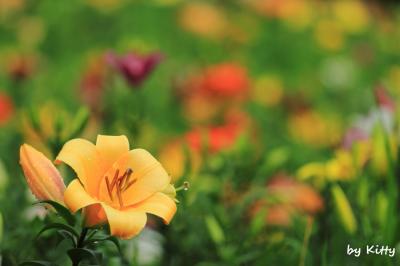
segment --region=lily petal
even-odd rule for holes
[[[97,150],[101,157],[107,171],[113,164],[115,162],[123,155],[129,151],[129,142],[127,137],[123,135],[119,136],[112,136],[98,135],[96,145]]]
[[[105,169],[95,145],[88,141],[83,139],[74,139],[67,142],[63,147],[56,159],[56,164],[63,162],[67,164],[74,169],[78,177],[90,195],[95,196],[97,195],[99,183],[100,183],[99,179],[104,175]]]
[[[139,233],[144,227],[147,221],[146,213],[138,211],[132,209],[122,210],[118,210],[111,207],[106,204],[102,203],[102,206],[106,214],[110,227],[111,235],[119,237],[123,239],[127,239],[131,238]]]
[[[61,175],[49,159],[42,153],[38,151],[32,147],[26,144],[23,144],[20,149],[20,163],[22,167],[25,177],[30,188],[32,192],[38,200],[51,200],[63,203],[63,195],[65,188]]]
[[[87,193],[82,185],[78,179],[74,179],[68,186],[64,194],[64,201],[67,207],[73,212],[75,212],[87,206],[99,203],[100,202],[96,200]]]
[[[132,209],[134,209],[138,211],[141,211],[155,215],[163,219],[166,224],[170,224],[169,223],[173,217],[177,209],[175,202],[168,196],[163,193],[159,192],[158,192],[149,198],[138,204],[132,207]]]
[[[142,201],[148,198],[157,192],[162,191],[170,184],[170,177],[162,166],[150,153],[143,149],[134,149],[124,155],[107,171],[106,176],[113,176],[117,169],[118,169],[122,172],[129,168],[133,169],[133,173],[130,180],[135,182],[126,190],[122,194],[122,200],[125,206],[133,205]],[[119,205],[116,202],[112,203],[109,198],[107,187],[104,178],[101,182],[99,194],[99,198],[109,203],[113,206]],[[116,201],[115,197],[113,201]]]
[[[83,213],[85,221],[85,226],[90,227],[97,225],[106,223],[107,222],[107,218],[103,208],[100,204],[95,204],[87,206],[83,209]]]

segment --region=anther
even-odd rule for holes
[[[117,169],[114,176],[114,177],[110,184],[110,181],[107,175],[105,178],[108,194],[111,200],[113,201],[113,192],[115,186],[116,188],[116,192],[119,204],[121,208],[124,206],[122,198],[122,192],[123,192],[131,186],[138,180],[136,179],[130,181],[133,171],[131,168],[127,168],[127,169],[122,176],[119,176],[119,170]]]
[[[138,180],[136,179],[133,180],[126,185],[124,186],[123,190],[125,191],[126,190]]]
[[[111,200],[113,200],[112,193],[112,188],[111,190],[110,185],[108,177],[106,175],[105,180],[106,178],[106,182],[108,194]]]
[[[118,182],[117,187],[117,194],[120,207],[123,207],[123,204],[121,192],[121,185],[122,181],[121,178]]]

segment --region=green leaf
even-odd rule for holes
[[[37,111],[32,107],[30,109],[29,107],[28,116],[30,121],[33,128],[37,133],[41,133],[42,129],[41,130],[41,125],[39,115]]]
[[[83,107],[81,107],[78,111],[78,112],[75,116],[72,122],[72,125],[70,133],[69,139],[75,138],[80,135],[86,126],[88,122],[90,114],[87,108]]]
[[[57,265],[50,262],[44,261],[39,261],[33,260],[31,261],[27,261],[20,264],[18,265],[21,266],[54,266]]]
[[[70,239],[72,243],[73,246],[76,246],[77,245],[76,238],[75,239],[74,235],[67,231],[63,230],[58,230],[59,235],[64,239],[62,240],[66,239]],[[59,243],[60,243],[63,241],[61,240]]]
[[[0,246],[2,241],[3,235],[3,219],[1,211],[0,214]]]
[[[63,230],[68,232],[70,233],[78,239],[79,237],[79,235],[74,228],[68,225],[59,223],[54,223],[47,225],[37,234],[37,238],[44,232],[48,230],[55,229]]]
[[[48,204],[52,206],[57,212],[69,225],[73,226],[76,224],[76,220],[74,215],[72,215],[70,211],[64,206],[57,202],[50,200],[45,200],[37,202],[37,204]]]
[[[217,244],[220,244],[224,242],[225,240],[225,236],[223,231],[221,227],[214,216],[210,215],[208,215],[207,217],[206,215],[205,221],[211,237],[213,241]]]
[[[7,185],[9,182],[10,178],[5,165],[3,161],[0,158],[0,193],[3,193],[7,187]]]
[[[117,238],[113,236],[107,236],[109,237],[104,237],[100,238],[100,237],[89,239],[86,241],[85,241],[84,245],[100,243],[101,242],[108,241],[113,242],[113,243],[117,248],[120,254],[121,252],[121,248],[119,242]]]
[[[73,263],[78,265],[78,263],[84,260],[86,260],[90,262],[91,263],[97,263],[94,265],[101,265],[102,258],[102,254],[89,249],[83,248],[75,248],[67,251],[68,255]]]

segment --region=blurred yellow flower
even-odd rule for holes
[[[125,136],[106,136],[98,135],[96,145],[83,139],[74,139],[66,143],[56,159],[56,163],[64,162],[74,169],[78,178],[73,180],[68,186],[64,194],[64,202],[73,213],[84,208],[85,222],[88,227],[106,222],[110,225],[111,234],[125,239],[133,237],[143,229],[147,221],[146,212],[162,217],[165,223],[169,223],[176,211],[176,204],[170,196],[170,178],[159,162],[148,152],[142,149],[129,150],[129,142]],[[168,190],[168,195],[163,192]]]
[[[45,25],[40,17],[24,17],[19,21],[18,25],[17,34],[19,41],[24,47],[24,48],[28,48],[35,49],[45,37]]]
[[[364,3],[360,1],[354,0],[349,1],[336,1],[332,2],[333,6],[333,12],[342,29],[350,33],[358,33],[364,31],[367,27],[369,23],[369,17],[370,15]]]
[[[86,3],[92,7],[98,9],[99,11],[106,12],[111,12],[116,9],[122,6],[122,4],[126,1],[124,0],[86,0]]]
[[[330,160],[326,163],[326,175],[329,181],[330,180],[348,180],[356,177],[357,172],[357,168],[355,167],[353,157],[351,153],[345,150],[340,149],[338,150],[337,150],[335,154],[335,158]]]
[[[298,112],[292,114],[288,121],[288,126],[289,132],[294,139],[312,146],[327,146],[337,144],[340,140],[342,130],[340,122],[336,117],[332,116],[323,116],[317,112],[312,110],[306,110]]]
[[[225,36],[226,31],[228,22],[222,10],[215,6],[204,2],[193,2],[185,5],[181,11],[180,18],[179,18],[181,26],[186,30],[193,33],[206,37],[214,39],[218,39]]]
[[[344,43],[344,36],[343,31],[340,25],[336,21],[328,19],[322,19],[316,24],[314,35],[317,42],[323,49],[334,51],[339,50],[343,47]]]
[[[201,163],[201,157],[199,153],[189,147],[187,148],[187,152],[185,153],[184,147],[182,142],[177,140],[169,143],[163,146],[159,154],[159,159],[161,163],[165,168],[168,173],[171,177],[172,184],[175,182],[185,174],[186,167],[190,165],[191,172],[186,174],[190,175],[195,173],[199,170]]]
[[[271,75],[264,75],[257,79],[254,85],[251,89],[251,99],[263,105],[268,106],[274,106],[280,103],[283,97],[283,85],[281,80],[279,77]]]
[[[319,187],[324,186],[327,181],[342,181],[351,180],[357,177],[362,168],[366,163],[370,155],[370,147],[369,142],[361,141],[355,144],[351,150],[340,149],[336,150],[333,158],[325,162],[314,162],[308,163],[299,168],[297,172],[297,178],[300,180],[305,180],[312,179],[315,184]]]

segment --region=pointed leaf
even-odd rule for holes
[[[225,237],[224,232],[220,225],[214,216],[210,215],[209,215],[205,217],[206,226],[207,226],[209,233],[212,239],[216,244],[220,244],[224,242],[225,241]]]
[[[52,206],[57,212],[69,225],[74,226],[76,222],[75,216],[69,211],[66,207],[59,203],[51,200],[45,200],[37,202],[37,204],[48,204]]]
[[[37,238],[44,232],[51,229],[57,229],[64,230],[70,233],[77,238],[79,238],[79,235],[74,228],[68,225],[59,223],[53,223],[48,225],[47,225],[37,234]]]
[[[117,238],[113,236],[110,236],[106,237],[99,237],[86,240],[84,245],[92,244],[96,244],[98,241],[98,243],[106,241],[114,242],[113,243],[117,248],[120,254],[121,252],[121,248],[119,242]]]
[[[102,254],[89,249],[83,248],[75,248],[67,251],[68,255],[73,263],[76,263],[86,260],[92,263],[96,263],[96,265],[101,265],[102,258]]]
[[[59,235],[64,239],[62,240],[66,239],[70,239],[72,243],[73,246],[76,246],[76,240],[73,234],[67,231],[63,230],[59,230],[57,231]],[[63,241],[61,240],[59,243],[60,243]]]
[[[18,265],[21,266],[54,266],[56,265],[50,262],[44,261],[39,261],[33,260],[31,261],[27,261],[20,264]]]

